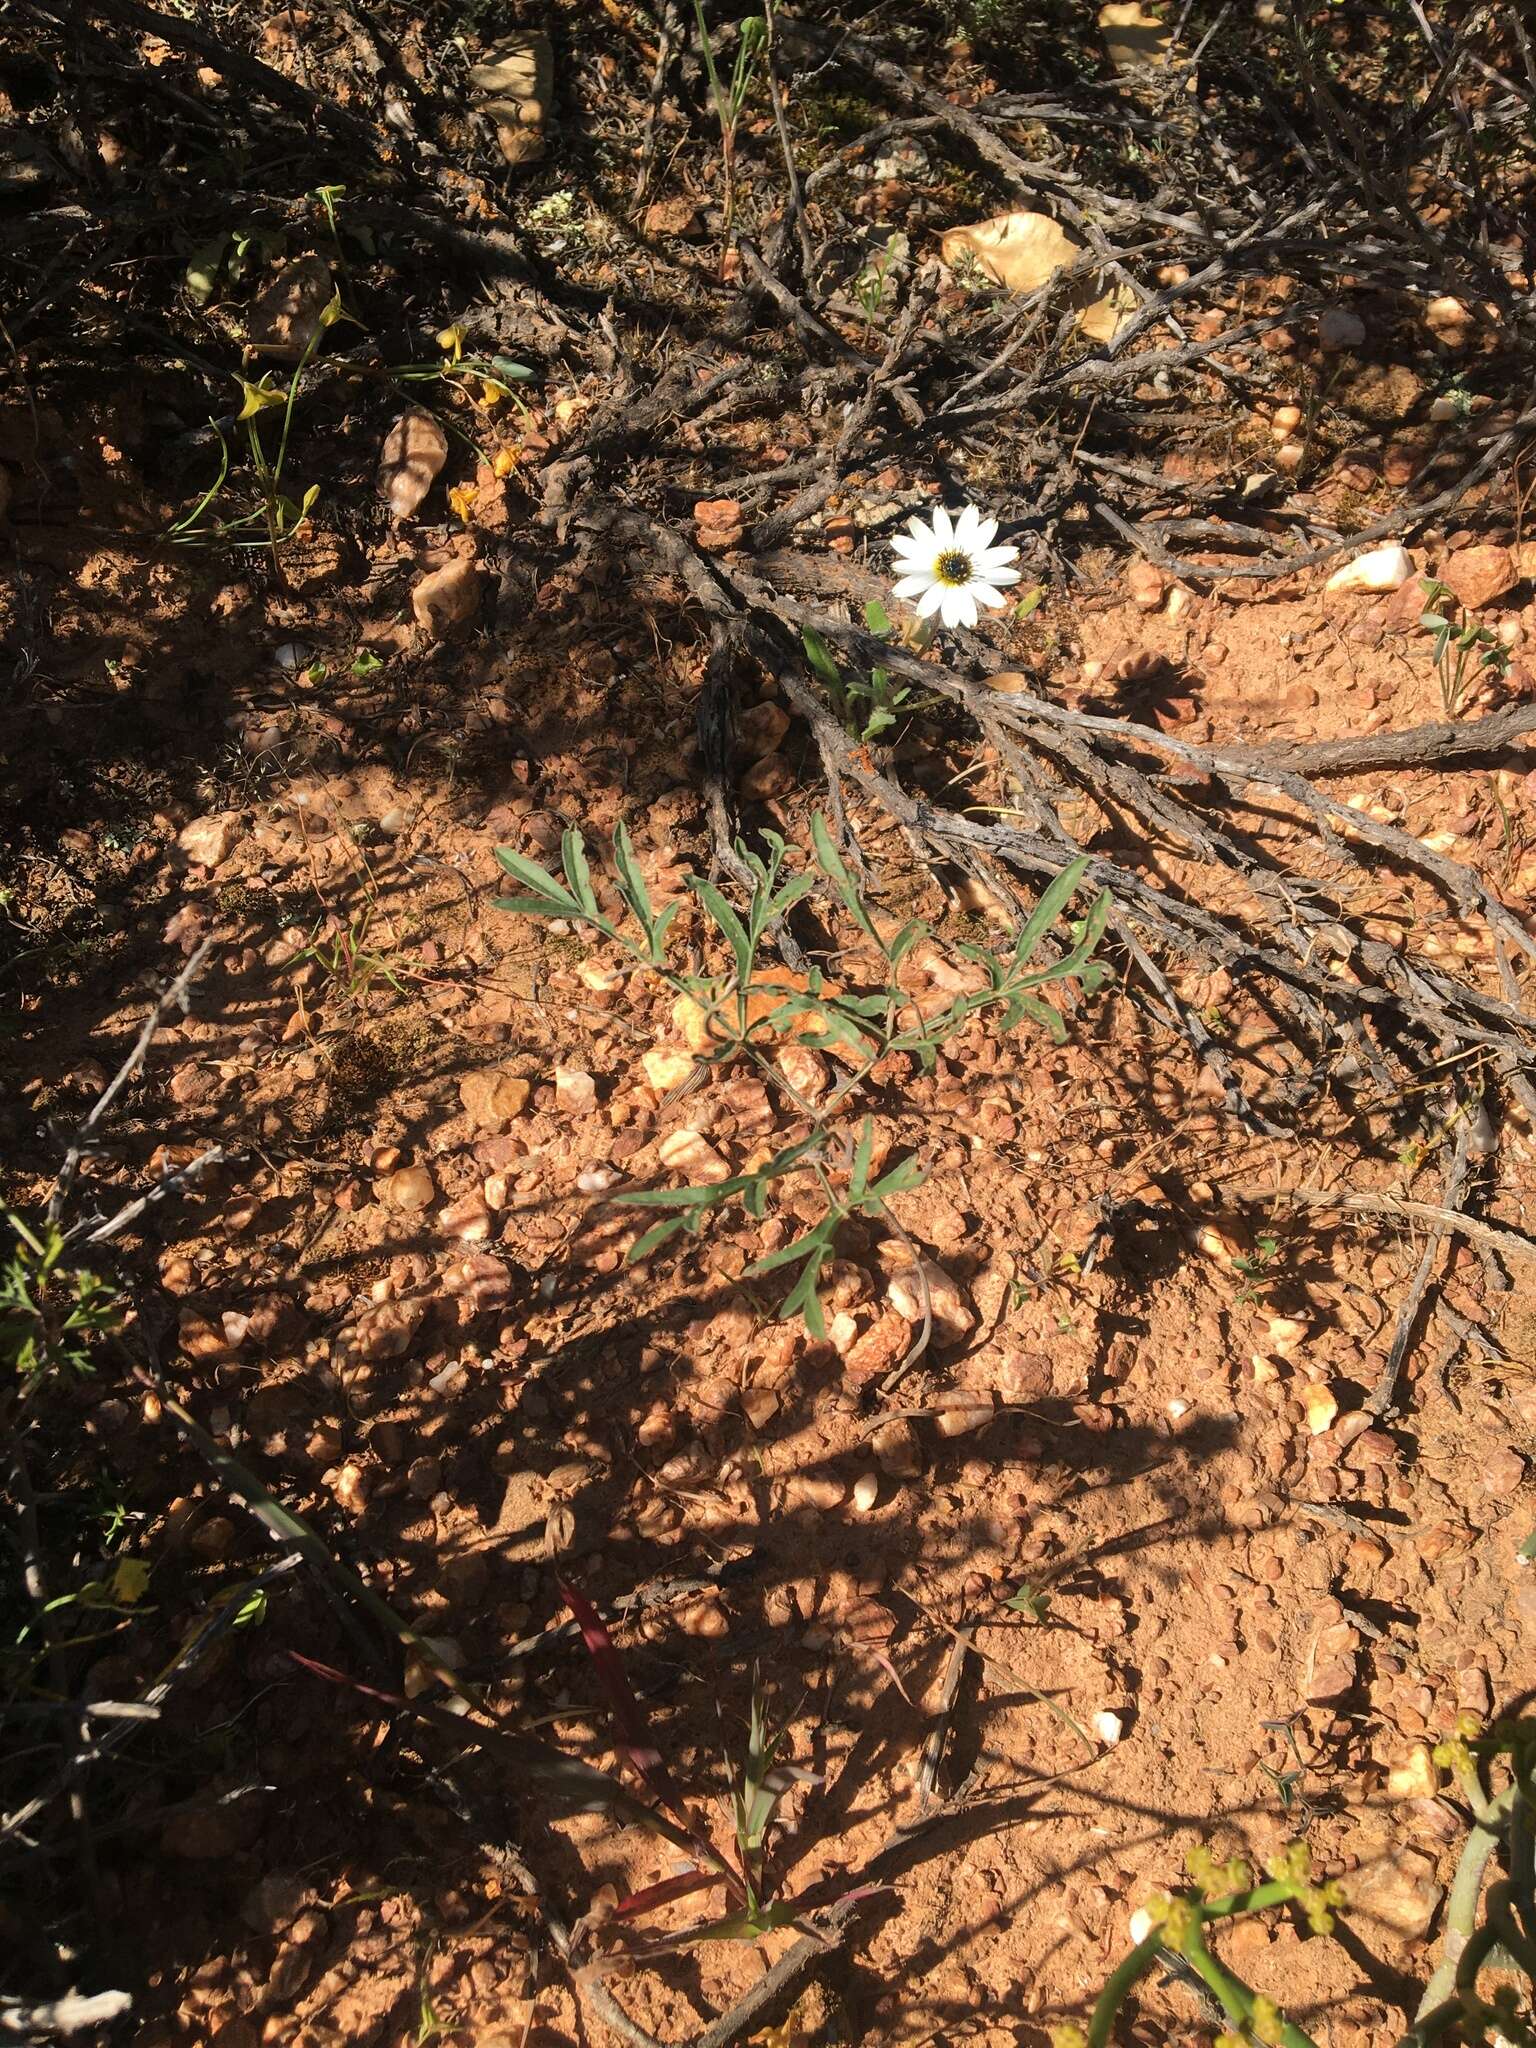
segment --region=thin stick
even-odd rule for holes
[[[1394,1218],[1431,1227],[1438,1233],[1447,1232],[1515,1258],[1536,1259],[1536,1240],[1486,1221],[1447,1204],[1432,1204],[1393,1195],[1313,1188],[1294,1188],[1227,1183],[1216,1187],[1216,1194],[1234,1206],[1260,1203],[1282,1207],[1287,1203],[1306,1208]]]
[[[1400,1315],[1386,1366],[1378,1384],[1363,1405],[1380,1418],[1392,1413],[1397,1382],[1413,1338],[1419,1314],[1448,1229],[1443,1222],[1434,1227],[1422,1255]],[[1446,1177],[1444,1211],[1451,1216],[1457,1214],[1455,1205],[1467,1172],[1471,1132],[1470,1122],[1464,1118],[1458,1124],[1453,1157]]]
[[[143,1062],[154,1037],[168,1011],[177,1007],[185,1014],[190,987],[213,945],[213,939],[205,939],[194,951],[180,973],[158,999],[143,1026],[135,1044],[75,1134],[61,1168],[47,1212],[50,1223],[57,1225],[92,1137],[101,1120]]]

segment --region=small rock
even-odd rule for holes
[[[479,1127],[489,1129],[497,1129],[517,1118],[526,1108],[532,1092],[530,1081],[493,1068],[470,1073],[461,1079],[458,1093],[464,1108]]]
[[[833,1315],[828,1327],[828,1340],[837,1356],[845,1361],[849,1359],[860,1341],[857,1319],[847,1311],[839,1311]],[[903,1348],[906,1341],[904,1322],[901,1327]]]
[[[429,1500],[440,1490],[442,1483],[442,1460],[434,1456],[421,1456],[412,1461],[407,1470],[406,1479],[407,1491],[416,1499]]]
[[[236,1531],[233,1523],[227,1517],[215,1516],[196,1526],[188,1540],[190,1549],[205,1562],[216,1563],[227,1557],[235,1541]]]
[[[1346,1623],[1336,1622],[1321,1629],[1309,1645],[1302,1694],[1309,1704],[1326,1704],[1346,1697],[1356,1686],[1359,1639],[1355,1631]]]
[[[921,1447],[911,1423],[903,1418],[895,1418],[880,1425],[869,1438],[870,1448],[883,1472],[892,1477],[912,1478],[921,1474],[923,1467]]]
[[[1386,1783],[1387,1796],[1394,1801],[1434,1798],[1439,1788],[1439,1774],[1427,1745],[1420,1743],[1413,1745],[1405,1761],[1389,1770]]]
[[[1001,694],[1033,694],[1036,687],[1036,679],[1025,672],[1002,670],[987,675],[984,680],[987,687]]]
[[[877,1505],[880,1489],[879,1476],[874,1473],[864,1473],[855,1481],[852,1493],[854,1507],[860,1514],[870,1513]]]
[[[327,1481],[339,1506],[348,1513],[361,1514],[366,1507],[368,1499],[368,1482],[364,1468],[349,1460],[328,1477]]]
[[[447,638],[473,616],[480,604],[483,582],[482,573],[473,561],[455,560],[423,577],[412,590],[412,608],[417,624],[439,640]]]
[[[876,1257],[887,1277],[886,1299],[909,1324],[922,1324],[926,1302],[931,1317],[934,1342],[943,1347],[961,1342],[975,1326],[976,1320],[957,1283],[938,1265],[921,1254],[915,1256],[900,1240],[888,1239],[877,1248]]]
[[[474,1243],[484,1243],[492,1233],[492,1216],[481,1189],[477,1187],[440,1211],[437,1219],[440,1230],[446,1235]]]
[[[751,1386],[743,1390],[741,1397],[742,1409],[752,1427],[760,1432],[772,1421],[779,1411],[779,1398],[773,1390],[765,1387]]]
[[[995,1418],[995,1405],[990,1395],[981,1395],[953,1388],[939,1394],[936,1398],[934,1420],[938,1433],[945,1438],[958,1437],[984,1427]]]
[[[388,1206],[409,1213],[422,1211],[431,1205],[436,1196],[436,1187],[431,1173],[423,1166],[412,1166],[398,1169],[385,1179],[380,1190],[383,1199]]]
[[[778,752],[770,752],[753,762],[741,777],[738,786],[741,794],[750,800],[765,801],[782,796],[794,786],[794,772],[788,760]]]
[[[1366,323],[1357,313],[1345,308],[1328,308],[1320,315],[1317,325],[1317,336],[1320,347],[1326,352],[1337,352],[1359,348],[1366,339]]]
[[[1488,544],[1459,549],[1448,557],[1440,572],[1440,578],[1452,591],[1459,603],[1468,610],[1479,610],[1507,594],[1519,579],[1515,561],[1509,549],[1499,545]]]
[[[1412,564],[1405,549],[1395,544],[1370,550],[1358,556],[1331,574],[1325,586],[1326,592],[1391,591],[1400,588],[1412,574]]]
[[[785,1502],[791,1508],[809,1507],[819,1512],[830,1513],[842,1505],[847,1496],[847,1485],[834,1475],[811,1473],[797,1473],[790,1476],[785,1485]]]
[[[1435,1860],[1420,1850],[1396,1846],[1383,1855],[1361,1865],[1347,1880],[1351,1913],[1361,1916],[1366,1934],[1372,1920],[1407,1942],[1422,1939],[1431,1927],[1442,1896],[1442,1887],[1434,1880]]]
[[[1130,564],[1126,572],[1127,593],[1138,610],[1150,613],[1161,609],[1170,580],[1162,569],[1144,559],[1138,559]]]
[[[240,821],[237,813],[227,812],[207,816],[192,821],[178,834],[177,845],[191,862],[210,869],[217,868],[227,859],[237,839]]]
[[[1490,1455],[1486,1461],[1483,1473],[1483,1484],[1486,1491],[1494,1497],[1502,1497],[1515,1493],[1524,1481],[1526,1474],[1526,1460],[1511,1446],[1504,1446]]]
[[[647,238],[662,236],[676,236],[694,239],[702,235],[703,227],[699,207],[684,195],[655,200],[647,208],[643,218],[642,231]]]
[[[1298,1397],[1304,1410],[1308,1431],[1313,1435],[1320,1435],[1327,1431],[1338,1415],[1338,1401],[1331,1388],[1322,1383],[1311,1383],[1299,1390]]]
[[[775,752],[789,729],[791,721],[788,713],[778,704],[766,700],[750,706],[737,720],[737,737],[744,752],[754,760]]]
[[[1431,333],[1446,346],[1456,349],[1465,346],[1470,338],[1472,315],[1466,304],[1454,296],[1442,295],[1431,300],[1425,308],[1424,323]]]
[[[807,1102],[815,1104],[825,1092],[830,1078],[826,1060],[814,1049],[791,1044],[780,1048],[775,1055],[775,1063],[788,1086]]]
[[[715,1185],[729,1178],[731,1171],[729,1164],[696,1130],[685,1128],[662,1139],[658,1147],[658,1157],[663,1164],[681,1175],[692,1185]]]
[[[567,1115],[582,1115],[592,1111],[596,1102],[596,1084],[591,1074],[581,1069],[557,1065],[554,1071],[554,1086],[556,1107]]]
[[[1121,1740],[1124,1726],[1122,1717],[1113,1711],[1099,1710],[1090,1717],[1090,1725],[1101,1742],[1108,1746],[1113,1746]]]
[[[693,1072],[695,1063],[692,1054],[680,1048],[658,1047],[642,1055],[641,1064],[648,1085],[659,1095],[666,1095],[686,1082]]]

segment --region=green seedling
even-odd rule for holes
[[[30,1381],[53,1369],[82,1374],[92,1372],[92,1353],[99,1340],[116,1334],[122,1326],[125,1308],[118,1288],[90,1270],[65,1264],[66,1237],[54,1224],[45,1222],[35,1228],[16,1212],[4,1207],[0,1212],[13,1237],[9,1253],[0,1265],[0,1359],[8,1371]]]
[[[1026,1582],[1021,1584],[1003,1604],[1004,1610],[1034,1623],[1043,1623],[1049,1611],[1050,1602],[1048,1592]]]
[[[352,915],[345,924],[321,920],[308,944],[285,958],[274,971],[280,973],[307,962],[313,963],[331,999],[362,1003],[381,980],[400,996],[406,993],[405,985],[387,953],[369,942],[375,913],[371,902]]]
[[[890,233],[888,240],[873,252],[854,278],[853,294],[865,317],[866,336],[882,310],[892,273],[906,263],[910,248],[909,238],[903,232]]]
[[[759,66],[768,45],[768,24],[765,15],[749,15],[738,21],[736,55],[728,77],[721,75],[702,0],[693,0],[706,74],[720,134],[723,198],[723,252],[730,247],[735,210],[736,188],[735,158],[737,130]]]
[[[1273,1270],[1279,1251],[1279,1239],[1271,1233],[1260,1233],[1255,1240],[1254,1250],[1250,1254],[1235,1255],[1232,1260],[1233,1268],[1244,1278],[1235,1298],[1240,1305],[1250,1305],[1262,1299],[1275,1280]]]
[[[302,529],[320,495],[318,483],[300,488],[296,497],[285,476],[295,407],[304,375],[324,333],[345,316],[337,292],[323,311],[286,383],[268,371],[253,381],[241,375],[237,380],[243,401],[236,420],[244,429],[257,502],[225,518],[215,510],[224,501],[231,474],[230,448],[222,432],[215,428],[221,451],[217,476],[193,508],[169,528],[167,538],[180,545],[216,543],[241,548],[268,548],[277,579],[283,581],[279,551]],[[265,440],[260,422],[270,410],[280,415],[275,446]]]
[[[819,813],[811,821],[815,869],[792,873],[783,837],[766,832],[767,859],[739,840],[736,851],[752,887],[740,911],[710,880],[693,873],[684,879],[699,908],[722,940],[730,966],[720,975],[680,970],[669,962],[667,943],[679,905],[654,912],[627,832],[621,823],[614,840],[614,884],[632,924],[608,915],[599,903],[583,838],[575,829],[565,832],[559,876],[510,848],[497,848],[497,859],[526,893],[494,900],[496,909],[565,921],[597,931],[702,1013],[713,1044],[698,1060],[705,1072],[739,1063],[756,1066],[781,1093],[787,1087],[770,1053],[781,1035],[838,1058],[844,1072],[819,1102],[793,1101],[812,1129],[753,1170],[713,1183],[633,1191],[613,1198],[618,1204],[667,1212],[630,1247],[629,1260],[644,1258],[684,1231],[696,1234],[727,1204],[738,1203],[755,1219],[765,1219],[770,1194],[793,1174],[815,1180],[824,1210],[815,1226],[754,1262],[744,1277],[800,1268],[779,1313],[801,1316],[815,1337],[826,1334],[816,1285],[842,1224],[853,1216],[882,1216],[891,1198],[920,1184],[922,1169],[911,1156],[876,1174],[873,1120],[851,1121],[852,1105],[883,1061],[905,1054],[931,1073],[943,1045],[979,1016],[1003,1033],[1029,1021],[1064,1039],[1063,1018],[1040,997],[1045,986],[1073,978],[1088,992],[1100,987],[1106,970],[1091,958],[1109,915],[1108,895],[1095,898],[1059,957],[1036,967],[1033,956],[1083,880],[1087,860],[1075,861],[1045,889],[1032,915],[1002,953],[964,943],[952,948],[976,969],[977,988],[957,994],[936,1015],[918,1015],[898,978],[902,961],[931,930],[915,918],[893,931],[878,924]],[[813,890],[820,890],[882,958],[883,982],[859,993],[832,988],[816,970],[799,986],[763,960],[764,941]]]
[[[1536,2041],[1536,1863],[1532,1847],[1536,1813],[1536,1718],[1501,1720],[1485,1731],[1477,1717],[1463,1714],[1433,1756],[1470,1812],[1471,1824],[1447,1901],[1440,1957],[1397,2048],[1435,2048],[1454,2041],[1464,2048],[1531,2048]],[[1269,1881],[1257,1884],[1241,1858],[1219,1866],[1207,1848],[1196,1848],[1187,1859],[1191,1888],[1149,1899],[1138,1918],[1146,1931],[1104,1984],[1086,2029],[1070,2024],[1052,2029],[1053,2048],[1107,2048],[1136,1986],[1161,1959],[1194,1974],[1219,2005],[1225,2022],[1215,2048],[1315,2048],[1311,2037],[1285,2016],[1273,1999],[1257,1992],[1215,1952],[1210,1936],[1240,1920],[1281,1908],[1302,1917],[1313,1936],[1328,1936],[1348,1902],[1347,1884],[1314,1881],[1307,1847],[1296,1841],[1269,1862]],[[1505,1780],[1497,1791],[1489,1783],[1495,1768]]]
[[[896,724],[900,717],[913,715],[941,701],[937,695],[919,696],[909,683],[893,683],[889,670],[876,666],[867,678],[845,675],[824,638],[808,627],[801,632],[808,665],[826,689],[836,715],[850,736],[864,743],[874,741]],[[864,607],[868,631],[879,639],[891,639],[896,631],[884,607],[873,599]]]
[[[1510,651],[1491,628],[1466,616],[1447,584],[1426,579],[1422,586],[1430,606],[1420,614],[1419,625],[1432,633],[1432,655],[1439,679],[1442,702],[1447,720],[1459,717],[1469,686],[1477,679],[1490,676],[1502,678],[1507,672],[1511,661]]]

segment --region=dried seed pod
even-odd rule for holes
[[[403,414],[389,430],[382,447],[377,483],[395,521],[406,520],[418,509],[447,460],[448,450],[447,436],[435,418],[424,410],[414,409]]]

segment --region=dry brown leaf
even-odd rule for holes
[[[448,458],[447,436],[435,418],[424,410],[412,409],[396,420],[384,439],[378,473],[378,486],[395,520],[405,520],[417,511]]]
[[[968,256],[989,276],[1010,290],[1026,293],[1041,289],[1057,271],[1069,268],[1082,256],[1084,246],[1048,215],[1017,211],[949,230],[941,240],[941,260],[953,269]],[[1077,308],[1079,328],[1094,340],[1110,342],[1133,304],[1123,285],[1104,295],[1096,272],[1075,280],[1068,293],[1069,302]]]

